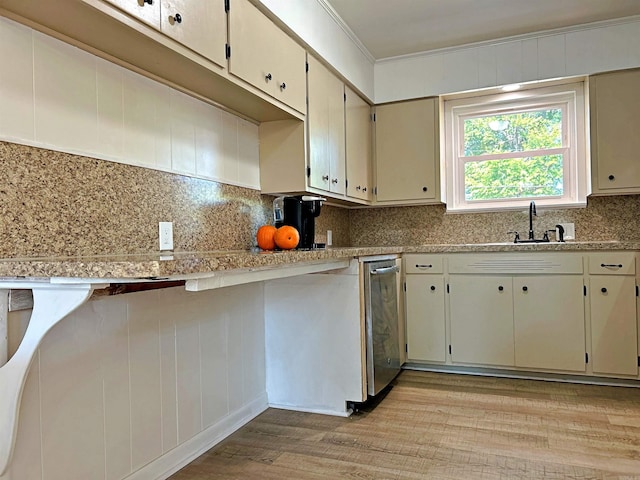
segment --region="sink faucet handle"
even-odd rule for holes
[[[519,243],[517,242],[521,239],[520,238],[519,232],[515,231],[510,231],[506,233],[509,234],[513,234],[515,235],[514,239],[514,243]]]

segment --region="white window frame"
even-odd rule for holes
[[[444,97],[444,154],[443,163],[445,199],[448,212],[457,213],[476,211],[496,211],[508,209],[521,209],[534,200],[538,206],[560,208],[586,206],[586,197],[590,192],[590,164],[588,138],[588,127],[585,79],[577,82],[573,79],[570,83],[562,83],[549,86],[528,86],[521,90],[513,92],[497,92],[493,90],[487,93],[477,92]],[[469,201],[465,199],[464,177],[465,163],[475,161],[519,157],[526,157],[528,152],[520,152],[469,157],[464,157],[464,122],[466,118],[541,109],[543,108],[561,108],[563,112],[562,147],[535,151],[536,156],[563,153],[563,195],[552,197],[525,197],[514,199],[474,200]]]

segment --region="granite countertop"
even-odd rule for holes
[[[449,253],[504,252],[595,251],[608,250],[640,250],[640,242],[579,242],[532,244],[497,243],[475,244],[434,244],[411,246],[383,247],[351,247],[306,251],[286,251],[264,252],[258,250],[240,251],[180,252],[170,254],[150,254],[84,257],[22,258],[0,260],[0,277],[7,279],[44,279],[54,277],[75,278],[136,279],[158,279],[232,270],[252,270],[270,268],[299,263],[310,263],[367,256],[409,253]]]

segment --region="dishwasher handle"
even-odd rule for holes
[[[370,273],[372,275],[377,275],[394,274],[400,271],[397,265],[393,266],[379,268],[371,270]]]

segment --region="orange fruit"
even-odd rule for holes
[[[286,225],[277,229],[274,236],[275,244],[280,248],[285,250],[294,249],[298,245],[300,238],[299,233],[296,228],[291,226]]]
[[[274,237],[277,229],[271,225],[262,225],[258,230],[256,235],[257,243],[260,248],[264,250],[274,250],[276,247],[276,245]]]

